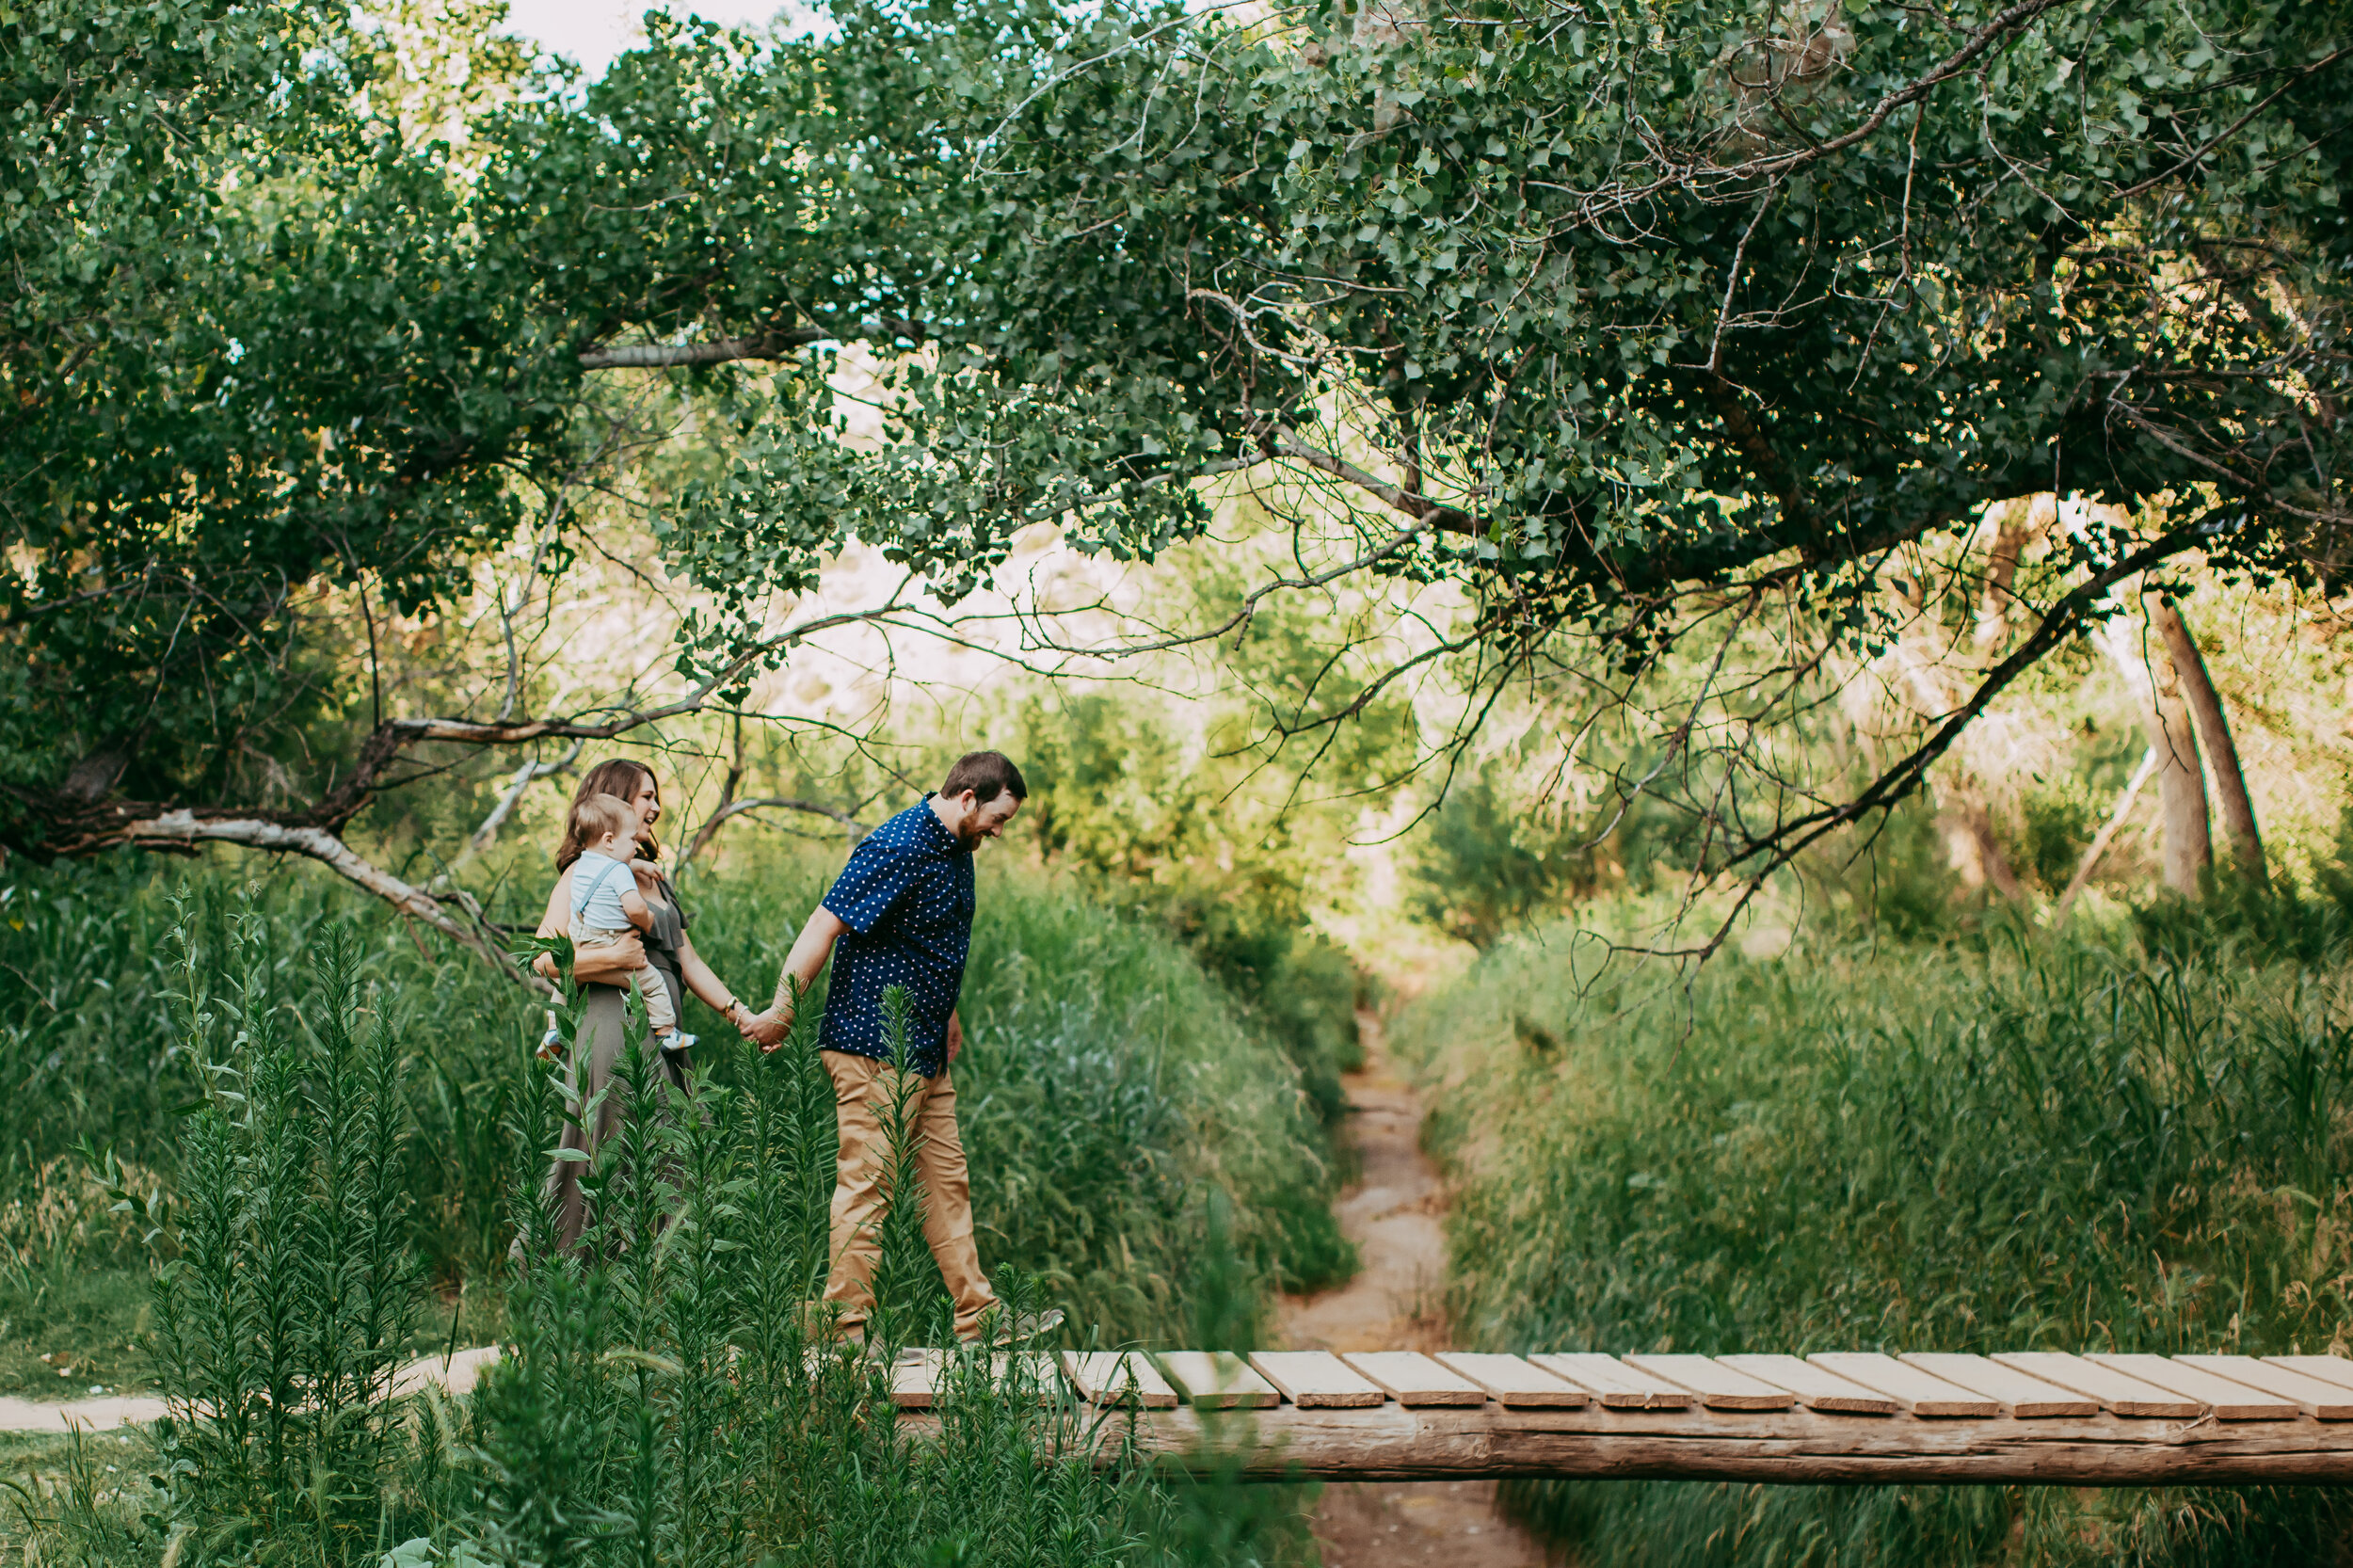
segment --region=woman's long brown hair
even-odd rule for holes
[[[628,759],[610,759],[592,767],[583,778],[572,798],[572,805],[597,794],[610,795],[631,804],[641,789],[650,784],[659,792],[658,779],[648,766]],[[554,861],[559,872],[568,869],[587,847],[575,829],[568,807],[565,829]],[[647,858],[659,859],[659,843],[648,830],[637,840]]]

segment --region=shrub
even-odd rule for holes
[[[959,1064],[984,1260],[1013,1260],[1040,1274],[1072,1314],[1116,1336],[1181,1332],[1187,1282],[1200,1268],[1209,1189],[1226,1193],[1255,1290],[1342,1278],[1354,1265],[1327,1206],[1336,1181],[1303,1072],[1250,1012],[1151,923],[1115,916],[1062,879],[989,868],[963,1006],[974,1045]],[[77,1219],[0,1280],[0,1313],[20,1327],[53,1308],[95,1261],[136,1264],[146,1225],[120,1227],[91,1204],[88,1157],[146,1194],[173,1176],[178,1128],[172,1110],[205,1094],[200,1064],[171,1023],[175,922],[209,953],[226,953],[235,922],[256,923],[276,953],[300,952],[326,926],[345,920],[361,980],[405,1003],[403,1094],[418,1132],[401,1155],[421,1255],[441,1289],[487,1281],[508,1244],[502,1206],[512,1160],[509,1126],[528,1081],[514,1042],[536,1030],[536,1001],[469,957],[427,947],[399,920],[309,868],[290,868],[246,887],[228,866],[189,877],[181,914],[148,861],[40,869],[16,863],[0,905],[0,1066],[24,1070],[26,1090],[1,1104],[0,1224],[13,1196],[29,1215],[41,1200]],[[699,951],[756,1001],[834,867],[831,859],[750,852],[684,889]],[[687,1026],[713,1044],[734,1032],[690,1000]],[[538,887],[510,888],[510,920],[536,920]],[[731,1055],[706,1046],[697,1071],[735,1082]],[[1333,998],[1294,995],[1293,1006],[1348,1014],[1345,978]]]
[[[908,1431],[890,1399],[894,1352],[939,1330],[908,1283],[923,1275],[922,1194],[903,1121],[891,1126],[897,1199],[883,1231],[871,1356],[827,1339],[829,1320],[808,1305],[824,1272],[832,1100],[805,1019],[786,1048],[687,1097],[662,1090],[641,1005],[632,999],[626,1045],[607,1093],[622,1096],[617,1128],[586,1160],[589,1222],[575,1249],[560,1248],[539,1151],[553,1143],[554,1115],[593,1116],[547,1074],[518,1103],[511,1199],[520,1263],[509,1288],[506,1347],[469,1404],[396,1389],[392,1348],[422,1278],[392,1178],[407,1124],[395,1081],[401,1048],[382,1013],[363,1039],[355,1032],[354,944],[341,929],[322,936],[301,1038],[268,959],[262,921],[234,921],[225,995],[206,991],[202,950],[189,941],[184,1018],[216,1089],[189,1123],[178,1258],[155,1281],[171,1418],[162,1429],[165,1508],[143,1532],[70,1487],[58,1513],[35,1521],[69,1559],[114,1543],[185,1563],[584,1564],[693,1568],[754,1560],[879,1568],[930,1562],[1090,1568],[1159,1560],[1146,1541],[1197,1539],[1184,1505],[1026,1360],[961,1352],[929,1430]],[[1003,1279],[1009,1304],[1027,1304],[1025,1282]]]
[[[409,1240],[402,1156],[409,1129],[400,1085],[403,1048],[379,1006],[370,1025],[360,1018],[359,943],[348,926],[327,926],[313,947],[312,993],[299,1011],[290,1006],[265,922],[250,912],[232,922],[226,951],[207,951],[185,918],[175,930],[184,963],[179,1006],[184,1040],[207,1080],[208,1096],[186,1123],[175,1257],[156,1273],[158,1361],[171,1411],[159,1441],[175,1528],[193,1534],[197,1560],[236,1560],[265,1542],[323,1564],[357,1561],[386,1533],[390,1473],[408,1446],[390,1384],[418,1304],[419,1267]]]
[[[1655,965],[1588,966],[1557,931],[1493,952],[1462,986],[1409,1014],[1396,1037],[1445,1082],[1432,1134],[1464,1182],[1453,1227],[1453,1304],[1468,1336],[1493,1349],[1727,1352],[1737,1350],[2340,1350],[2353,1283],[2353,1182],[2345,1177],[2353,1128],[2353,975],[2252,962],[2243,949],[2176,959],[2089,940],[1803,950],[1774,965],[1721,959],[1694,978]],[[1518,1496],[1593,1564],[1972,1561],[2017,1528],[2032,1561],[2273,1561],[2282,1541],[2341,1540],[2353,1516],[2329,1493],[2144,1493],[2080,1505],[2066,1492],[1545,1485]]]

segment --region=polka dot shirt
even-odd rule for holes
[[[882,1000],[888,987],[902,986],[907,991],[907,1066],[928,1077],[938,1073],[943,1060],[948,1018],[957,1004],[975,906],[973,856],[939,820],[927,798],[895,816],[858,844],[823,905],[850,928],[838,942],[819,1047],[888,1061],[892,1051]]]

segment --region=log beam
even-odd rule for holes
[[[1569,1410],[1381,1406],[1369,1410],[1286,1406],[1262,1411],[1207,1415],[1182,1409],[1096,1416],[1076,1441],[1090,1442],[1102,1464],[1132,1458],[1269,1481],[1312,1478],[1338,1480],[1513,1479],[1720,1480],[1774,1483],[2023,1483],[2104,1486],[2353,1483],[2353,1423],[2091,1418],[1958,1419],[1833,1415],[1800,1409],[1768,1412]],[[936,1428],[936,1417],[918,1413],[901,1417],[911,1435]]]

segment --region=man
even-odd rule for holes
[[[820,1055],[834,1086],[840,1144],[831,1214],[829,1274],[823,1300],[839,1304],[840,1332],[860,1338],[872,1304],[872,1278],[879,1256],[878,1231],[890,1199],[887,1114],[907,1075],[906,1124],[925,1200],[924,1233],[955,1306],[955,1332],[962,1340],[1026,1341],[1061,1324],[1060,1311],[1008,1320],[979,1264],[974,1240],[968,1167],[957,1127],[951,1066],[963,1043],[957,1006],[975,904],[972,851],[1000,834],[1027,796],[1018,768],[1000,752],[976,750],[956,760],[937,792],[889,820],[855,848],[843,872],[800,933],[785,962],[773,1006],[744,1031],[773,1051],[791,1025],[795,999],[810,988],[839,946],[840,954],[820,1032]],[[894,1069],[883,993],[896,985],[906,993],[905,1070]]]

